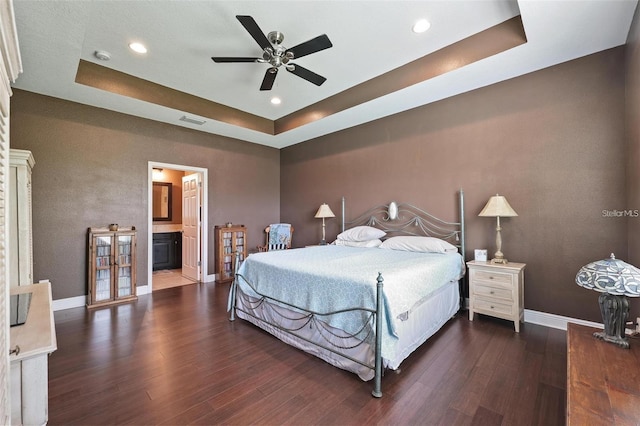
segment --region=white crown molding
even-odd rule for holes
[[[0,1],[0,48],[5,69],[3,70],[6,74],[7,80],[14,82],[18,76],[22,71],[22,65],[19,48],[13,5],[13,1]]]

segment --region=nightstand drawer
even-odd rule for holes
[[[478,298],[475,300],[475,304],[474,308],[477,312],[482,313],[486,312],[488,314],[493,315],[497,314],[510,316],[514,316],[514,304],[498,303],[494,301],[490,300],[486,300],[482,298]]]
[[[509,302],[514,301],[513,292],[512,288],[502,288],[490,286],[482,284],[476,283],[473,287],[473,292],[476,296],[483,297],[486,299],[502,299]]]
[[[492,271],[486,271],[478,270],[474,271],[473,278],[476,281],[482,281],[486,283],[490,283],[510,288],[512,286],[513,278],[513,274],[509,273],[496,272]]]

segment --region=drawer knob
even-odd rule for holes
[[[490,291],[490,295],[491,293],[493,296],[494,292],[495,291]]]
[[[490,309],[494,309],[494,308],[493,304],[491,307],[490,305]]]
[[[489,276],[489,279],[494,279],[494,277],[493,276]]]

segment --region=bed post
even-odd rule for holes
[[[464,194],[462,187],[459,192],[460,223],[461,243],[461,253],[463,260],[464,265],[466,269],[466,251],[465,224],[464,196]],[[460,297],[460,310],[463,310],[465,307],[465,277],[461,278],[459,287]]]
[[[465,222],[464,199],[464,193],[462,187],[459,192],[460,225],[461,231],[461,253],[464,261],[466,260],[465,255],[466,257],[465,236]]]
[[[342,214],[341,223],[341,232],[344,232],[345,230],[345,197],[343,196],[341,200],[341,216]]]
[[[234,278],[230,287],[229,304],[230,316],[229,321],[235,321],[236,294],[236,287],[237,275],[239,267],[240,259],[240,254],[241,254],[238,250],[235,255],[236,257],[235,261],[234,274]]]
[[[372,392],[372,395],[377,398],[382,397],[381,387],[382,365],[381,349],[382,331],[382,298],[383,278],[381,273],[379,272],[377,279],[376,306],[376,318],[375,355],[375,365],[374,388]]]

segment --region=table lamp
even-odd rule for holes
[[[629,342],[625,335],[626,322],[629,314],[629,302],[627,297],[640,297],[640,269],[615,258],[612,252],[610,258],[593,262],[582,267],[576,275],[576,282],[579,286],[603,293],[598,298],[604,325],[604,331],[593,333],[594,337],[617,345],[629,349]]]
[[[496,238],[496,243],[497,251],[495,252],[495,256],[491,261],[491,263],[496,263],[505,264],[509,262],[505,259],[501,249],[502,243],[501,234],[500,217],[514,217],[518,215],[509,204],[504,196],[497,195],[491,197],[479,215],[482,217],[497,217]]]
[[[329,206],[324,202],[319,208],[316,214],[315,213],[315,218],[322,218],[322,239],[319,245],[326,245],[325,234],[325,218],[331,218],[336,217],[332,211]]]

